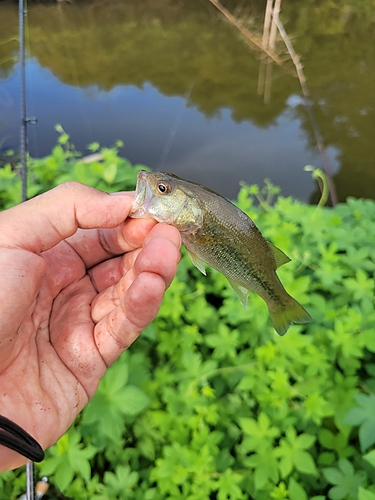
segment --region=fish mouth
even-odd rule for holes
[[[140,171],[137,177],[136,192],[132,202],[131,211],[130,209],[129,217],[136,218],[146,218],[150,216],[147,212],[147,195],[150,190],[146,179],[147,173],[146,171]]]

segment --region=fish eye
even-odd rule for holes
[[[158,189],[159,193],[164,194],[168,194],[171,190],[170,185],[166,183],[162,182],[159,182],[157,188],[158,186]]]

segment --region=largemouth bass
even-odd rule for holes
[[[152,218],[157,221],[175,226],[179,231],[184,245],[194,265],[205,275],[205,263],[222,273],[227,278],[243,305],[247,306],[248,294],[251,289],[266,301],[274,328],[281,335],[285,334],[292,323],[305,323],[311,321],[311,317],[303,307],[286,292],[276,273],[277,268],[290,260],[283,252],[265,239],[249,217],[225,198],[211,190],[193,182],[188,181],[168,173],[139,171],[137,179],[137,185],[130,216],[134,218]]]

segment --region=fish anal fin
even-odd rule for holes
[[[189,256],[194,266],[198,268],[202,273],[204,275],[206,275],[205,264],[203,260],[201,259],[189,249],[186,249]]]
[[[229,282],[236,294],[240,301],[246,310],[247,306],[249,290],[244,287],[240,285],[235,281],[228,279]]]
[[[271,243],[267,241],[267,243],[272,253],[276,263],[276,269],[285,264],[291,261],[291,259],[281,250],[277,247]]]

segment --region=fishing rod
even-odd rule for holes
[[[25,63],[24,17],[26,13],[24,4],[24,0],[19,0],[19,57],[21,69],[21,115],[20,138],[20,154],[21,168],[22,190],[22,201],[27,200],[27,165],[26,161],[27,133],[26,104],[26,86]],[[26,496],[27,500],[34,500],[34,469],[33,462],[28,462],[26,465]]]
[[[27,14],[27,9],[25,5],[25,0],[19,0],[19,58],[21,74],[21,115],[20,138],[20,153],[21,169],[22,191],[22,201],[26,201],[28,197],[27,190],[27,161],[26,157],[27,153],[27,123],[36,123],[36,118],[27,118],[26,109],[26,75],[25,52],[25,38],[24,19]],[[26,496],[27,500],[34,500],[34,466],[32,460],[26,464]]]

